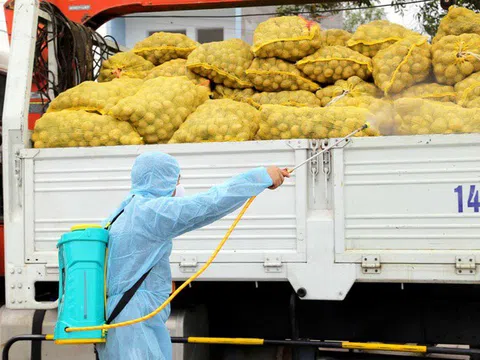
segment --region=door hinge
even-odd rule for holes
[[[456,259],[455,267],[456,269],[456,273],[460,275],[474,275],[476,272],[476,261],[475,256],[470,256],[466,255],[468,256],[457,256]]]
[[[182,257],[179,265],[180,269],[181,272],[188,273],[192,273],[196,271],[198,263],[196,257],[191,256],[189,257]]]
[[[17,187],[19,187],[19,189],[22,185],[22,161],[23,157],[21,156],[20,152],[17,151],[15,155],[14,166],[14,175],[17,183]]]
[[[265,256],[264,266],[265,272],[281,272],[282,270],[282,262],[280,257],[276,256],[267,256],[266,258]]]
[[[381,273],[381,265],[380,256],[378,255],[365,255],[363,256],[362,257],[362,262],[361,264],[362,272],[366,274],[377,274]]]

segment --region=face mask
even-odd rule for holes
[[[176,191],[174,197],[184,197],[185,195],[185,187],[184,189],[183,185],[180,184],[176,186]]]

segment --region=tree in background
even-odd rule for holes
[[[432,36],[436,34],[441,19],[446,15],[447,11],[442,9],[440,6],[440,2],[436,0],[432,0],[421,4],[419,13],[417,14],[417,18],[426,33]],[[480,10],[480,0],[456,0],[454,5],[460,6],[476,11]]]
[[[384,8],[370,8],[363,10],[354,10],[345,12],[344,17],[344,22],[343,29],[353,33],[360,25],[368,23],[375,20],[382,20],[386,19],[386,14]]]
[[[278,7],[277,12],[280,16],[289,15],[294,15],[299,14],[312,20],[319,20],[324,16],[328,14],[336,14],[340,9],[366,7],[369,9],[357,10],[351,10],[345,11],[347,20],[350,12],[357,12],[362,14],[369,10],[383,9],[381,8],[368,8],[369,7],[379,5],[379,1],[371,0],[360,0],[353,2],[332,2],[302,5],[287,5]],[[413,0],[391,0],[391,4],[397,12],[402,13],[406,6],[418,6],[418,11],[416,16],[424,32],[429,35],[434,36],[438,28],[440,20],[446,15],[447,11],[441,8],[439,0],[427,0],[421,3],[413,5],[408,4]],[[456,5],[465,7],[474,10],[480,10],[480,0],[456,0]],[[371,20],[364,19],[366,23]],[[354,14],[353,18],[359,17]]]

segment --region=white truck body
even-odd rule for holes
[[[478,280],[475,261],[480,258],[479,215],[472,204],[480,183],[480,135],[438,136],[355,138],[342,148],[336,148],[317,162],[301,168],[277,192],[266,191],[257,198],[213,264],[200,279],[216,281],[289,281],[295,289],[307,289],[306,299],[343,299],[355,281],[440,282],[474,282]],[[316,142],[304,140],[235,143],[195,144],[73,149],[23,149],[15,156],[18,167],[16,181],[10,182],[7,230],[19,234],[17,238],[7,237],[7,306],[11,308],[52,308],[57,304],[34,302],[34,282],[39,281],[56,281],[58,277],[56,242],[72,225],[80,223],[99,223],[113,211],[130,189],[130,170],[136,155],[146,151],[165,151],[177,157],[182,169],[182,179],[188,194],[202,191],[252,167],[271,165],[294,167],[312,154]],[[174,248],[171,259],[174,280],[185,280],[207,260],[233,220],[233,215],[174,240]],[[458,195],[458,185],[463,187],[463,212],[459,212]]]
[[[292,179],[276,192],[267,191],[257,198],[212,266],[206,271],[200,280],[229,281],[289,281],[295,290],[306,289],[305,299],[343,300],[354,282],[432,282],[473,283],[479,280],[475,262],[480,259],[479,213],[478,194],[480,187],[480,136],[476,134],[364,138],[355,138],[342,147],[338,147],[298,170]],[[18,0],[16,6],[4,115],[3,133],[6,242],[6,307],[13,309],[47,309],[57,307],[55,302],[45,303],[35,301],[35,281],[58,281],[57,239],[74,224],[99,222],[112,212],[130,189],[129,171],[136,156],[144,151],[163,151],[175,155],[182,167],[182,180],[189,194],[204,191],[238,173],[254,167],[272,165],[294,167],[323,146],[326,142],[303,140],[97,148],[31,149],[27,122],[38,6],[36,1]],[[212,225],[175,239],[171,261],[174,280],[184,280],[208,258],[234,218],[233,214]]]

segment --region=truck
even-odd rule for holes
[[[452,344],[474,348],[480,345],[480,282],[480,241],[480,136],[476,134],[356,137],[329,150],[300,169],[277,191],[263,193],[256,199],[216,259],[200,279],[174,299],[172,315],[168,323],[172,336],[200,336],[275,339],[308,339],[419,344]],[[207,0],[95,1],[85,0],[56,1],[18,0],[4,4],[11,43],[2,127],[3,177],[5,240],[5,303],[0,310],[0,336],[2,345],[14,335],[29,333],[50,333],[55,323],[58,300],[58,263],[56,242],[71,226],[80,223],[101,223],[130,190],[129,172],[136,156],[147,151],[164,151],[178,158],[187,194],[202,191],[252,167],[273,165],[292,168],[333,143],[333,139],[294,139],[290,140],[75,148],[35,149],[30,140],[33,124],[44,109],[39,82],[31,82],[38,76],[39,56],[46,55],[47,84],[55,84],[60,77],[55,55],[64,50],[53,34],[63,19],[95,29],[110,19],[135,12],[233,7],[259,5],[252,0]],[[204,345],[174,345],[174,359],[337,359],[360,353],[324,351],[317,348],[208,346]],[[175,239],[170,261],[174,281],[181,284],[205,263],[237,214],[233,214],[213,224]],[[36,343],[11,348],[12,359],[94,359],[93,347]],[[100,39],[92,48],[103,46],[107,54],[120,50],[114,42]],[[46,36],[47,47],[38,49],[40,33]],[[53,85],[46,87],[51,100],[56,94]],[[261,5],[282,2],[270,0]]]

